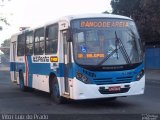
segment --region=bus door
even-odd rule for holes
[[[68,93],[69,95],[69,78],[68,80],[69,76],[69,72],[71,60],[70,48],[70,44],[71,43],[67,42],[67,30],[63,30],[65,31],[62,31],[63,43],[63,49],[64,63],[64,81],[65,93]]]
[[[13,64],[14,62],[13,67],[14,72],[13,75],[14,81],[17,81],[16,72],[16,63],[15,65],[16,59],[16,42],[13,42],[12,45],[13,48],[12,53],[13,57],[12,55]]]

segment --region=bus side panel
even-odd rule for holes
[[[11,81],[14,82],[15,81],[14,78],[14,73],[15,69],[14,68],[13,55],[13,43],[11,41],[10,48],[10,69]]]
[[[10,46],[10,69],[11,81],[13,82],[17,82],[17,78],[16,69],[16,62],[15,64],[16,60],[16,42],[15,42],[17,38],[17,36],[12,36]]]
[[[33,86],[32,84],[33,88],[44,91],[49,92],[49,76],[47,75],[43,75],[33,74],[33,81],[32,82]]]
[[[36,56],[27,56],[28,70],[28,86],[32,88],[33,88],[47,92],[49,92],[49,76],[51,72],[56,74],[58,76],[56,71],[53,71],[51,64],[54,64],[50,62],[43,62],[37,61],[39,62],[32,60],[35,58],[44,57],[48,58],[51,56],[42,55],[38,55]]]

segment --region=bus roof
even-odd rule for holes
[[[89,18],[115,18],[122,19],[133,20],[130,18],[125,16],[112,14],[101,13],[99,14],[81,14],[66,16],[62,17],[59,19],[52,21],[48,22],[47,24],[43,24],[37,27],[28,29],[27,31],[31,31],[38,28],[52,24],[56,23],[56,22],[64,20],[68,21],[76,19]],[[22,31],[18,33],[13,35],[11,38],[15,38],[16,36],[26,31]],[[14,39],[11,39],[11,41],[16,41],[14,40],[16,39],[12,40]]]
[[[64,20],[65,18],[69,20],[77,19],[88,18],[115,18],[124,19],[133,20],[130,18],[125,16],[112,14],[100,13],[102,14],[86,14],[76,15],[72,15],[61,18],[62,19]]]

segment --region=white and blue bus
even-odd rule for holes
[[[11,37],[10,54],[10,64],[11,80],[19,85],[21,90],[26,91],[29,87],[50,93],[52,97],[56,102],[61,103],[66,98],[76,100],[103,98],[114,98],[133,95],[139,95],[144,93],[145,83],[143,51],[140,38],[134,21],[130,18],[123,16],[108,14],[92,14],[88,15],[79,15],[64,17],[56,21],[40,26],[36,28],[27,30],[20,33],[16,34]]]

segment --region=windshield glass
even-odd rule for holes
[[[81,19],[79,20],[75,20],[71,22],[72,31],[73,35],[74,57],[76,62],[81,65],[96,65],[100,66],[115,65],[124,65],[129,64],[140,63],[142,60],[142,51],[140,47],[140,41],[138,33],[135,25],[133,21],[129,20],[117,19]]]

